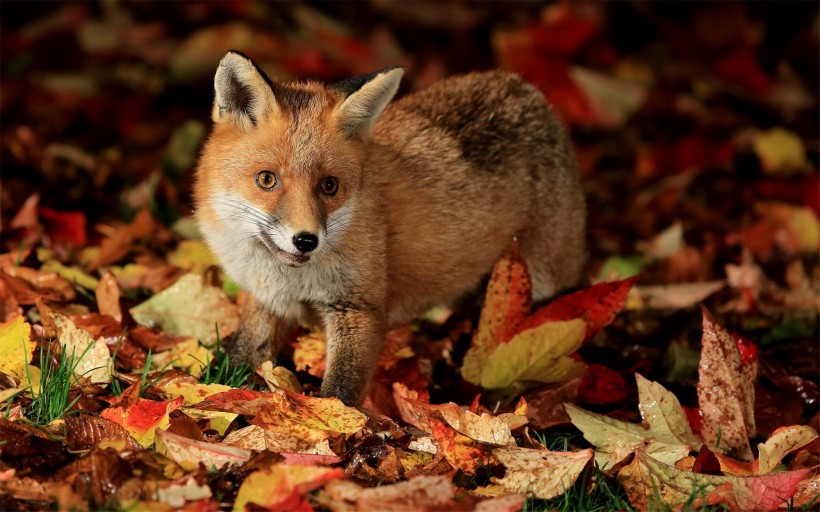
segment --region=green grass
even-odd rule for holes
[[[48,347],[45,352],[40,348],[40,378],[39,393],[25,411],[25,415],[35,424],[44,425],[64,416],[65,412],[73,406],[80,398],[80,394],[73,400],[69,401],[71,387],[78,381],[73,372],[93,344],[88,345],[80,356],[75,358],[74,351],[67,355],[65,349],[60,351],[58,360],[56,365],[52,364],[52,345],[48,343]],[[31,383],[31,377],[27,364],[26,370],[29,381]]]
[[[246,364],[240,365],[235,368],[231,368],[229,356],[226,351],[221,349],[221,338],[219,337],[218,326],[215,326],[217,343],[215,354],[213,359],[203,363],[204,369],[200,381],[204,384],[219,384],[226,385],[233,388],[238,388],[248,383],[248,379],[254,374],[254,368]]]

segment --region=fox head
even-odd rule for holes
[[[319,258],[325,249],[339,243],[345,228],[355,215],[357,195],[361,187],[366,146],[378,117],[396,92],[403,73],[402,68],[389,68],[329,86],[316,83],[279,83],[272,81],[246,56],[232,50],[222,58],[214,79],[215,96],[212,114],[214,128],[201,154],[194,191],[198,221],[208,242],[224,263],[230,253],[263,250],[289,267],[305,266],[311,258]]]

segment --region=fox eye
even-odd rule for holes
[[[335,195],[338,189],[338,178],[330,176],[322,179],[320,186],[322,193],[329,196]]]
[[[269,190],[275,187],[277,183],[276,173],[268,170],[264,170],[258,172],[255,176],[255,178],[257,185],[260,188],[264,190]]]

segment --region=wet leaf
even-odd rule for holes
[[[639,449],[632,463],[620,471],[618,479],[623,485],[632,505],[641,511],[660,506],[659,502],[674,506],[682,506],[692,494],[699,496],[691,506],[700,507],[701,503],[710,505],[725,504],[732,511],[763,511],[776,509],[794,495],[800,482],[808,475],[809,469],[746,477],[704,475],[676,469],[672,466],[659,461]]]
[[[506,467],[506,472],[503,478],[492,477],[492,481],[504,487],[510,493],[529,493],[533,496],[540,499],[549,499],[562,494],[572,487],[580,474],[593,457],[593,451],[589,449],[573,452],[557,452],[516,447],[506,447],[493,450],[493,455]]]

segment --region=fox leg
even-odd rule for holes
[[[246,295],[241,305],[239,328],[227,348],[230,364],[234,368],[242,364],[247,364],[255,368],[264,361],[271,360],[275,363],[276,357],[283,344],[293,333],[297,326],[295,322],[287,321],[274,315],[249,295]]]
[[[325,327],[328,341],[325,374],[321,389],[321,396],[340,398],[347,406],[359,406],[364,398],[367,387],[371,380],[381,353],[385,329],[382,314],[372,309],[361,308],[352,303],[330,305],[325,312]]]

